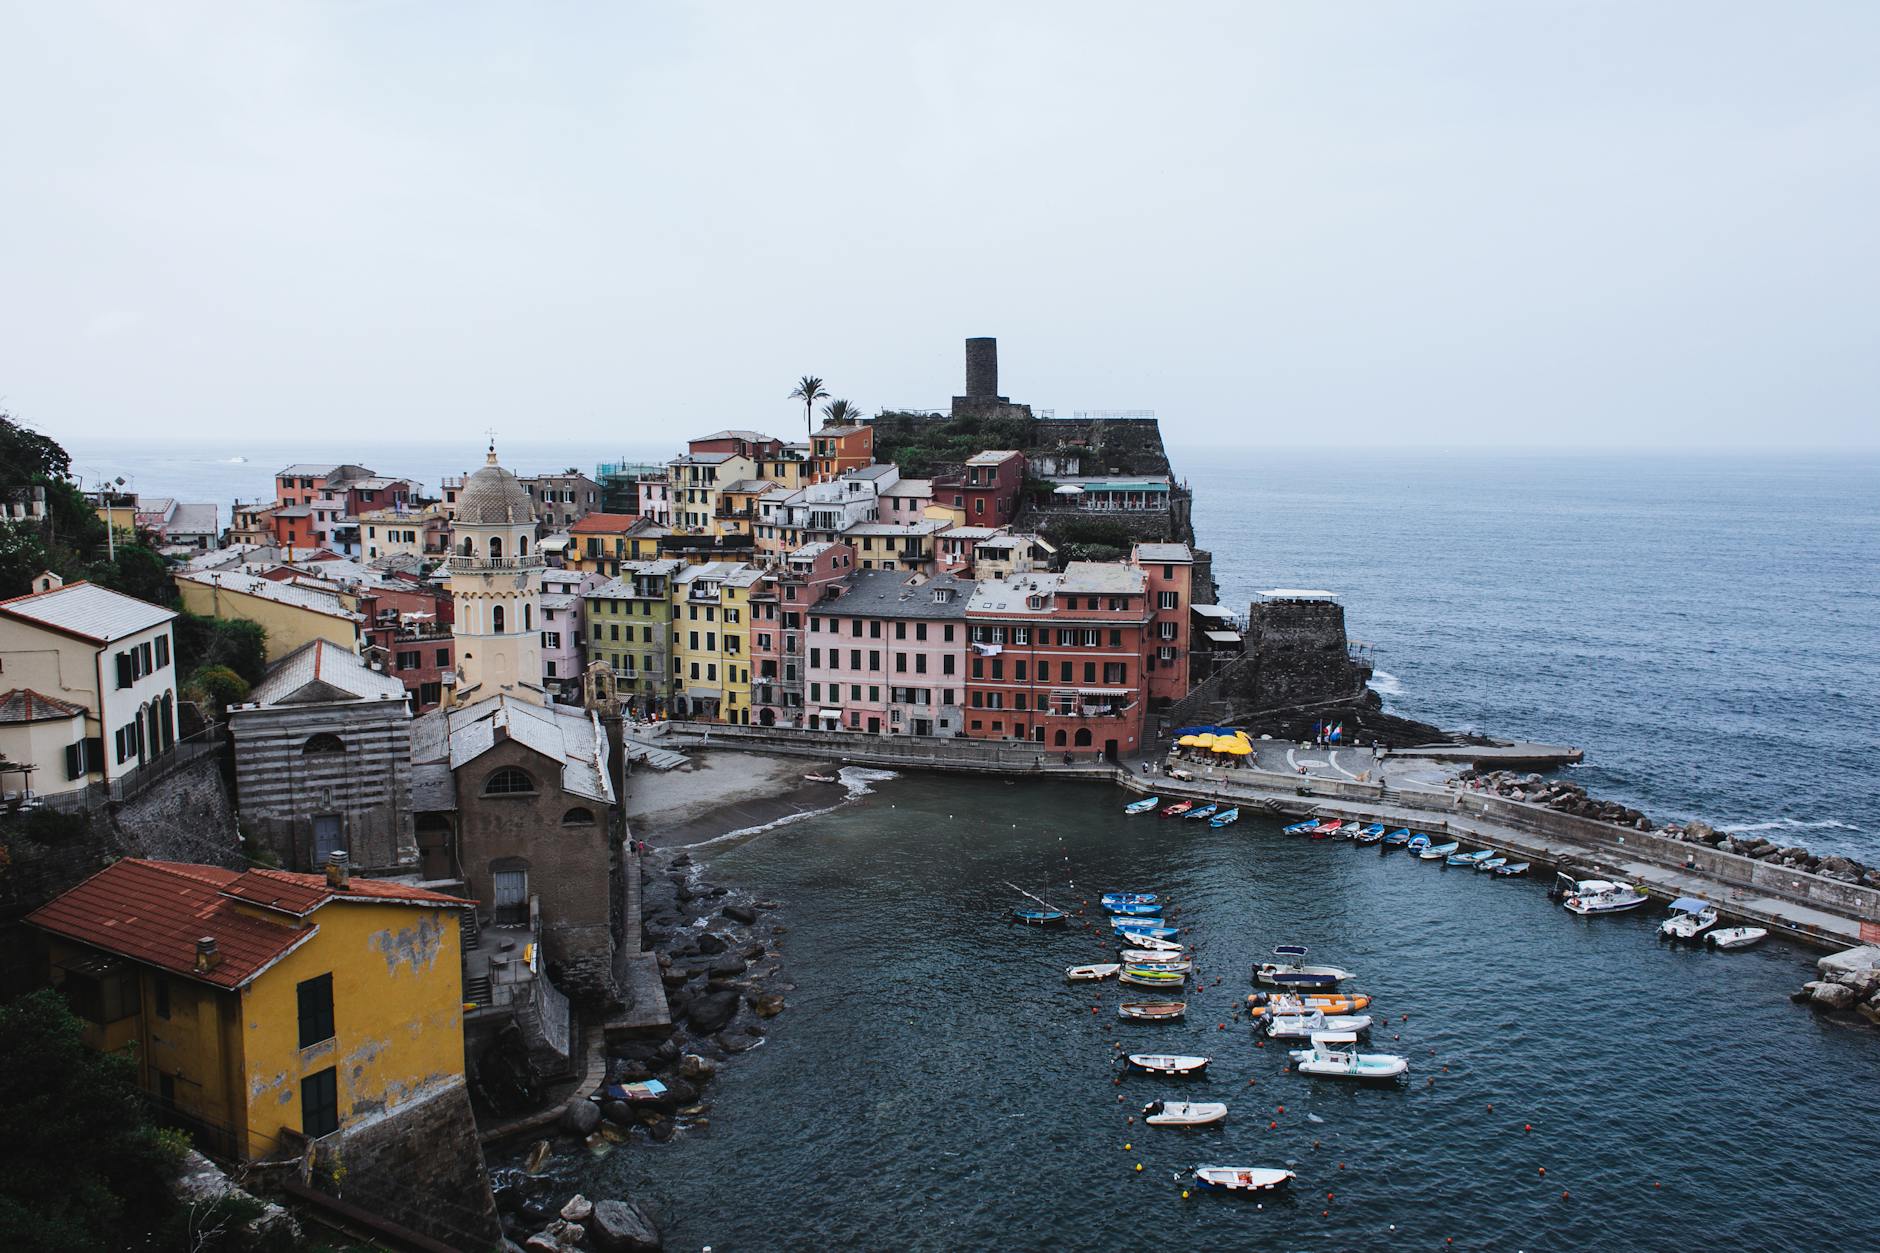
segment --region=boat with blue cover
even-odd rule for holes
[[[1412,833],[1406,828],[1399,828],[1385,835],[1383,843],[1386,850],[1406,846],[1412,837]]]
[[[1303,945],[1277,945],[1273,950],[1276,960],[1256,964],[1253,970],[1253,982],[1295,990],[1329,990],[1353,976],[1351,972],[1328,966],[1307,966],[1300,963],[1309,950]]]
[[[1530,863],[1526,862],[1506,864],[1496,867],[1493,872],[1497,877],[1515,877],[1524,876],[1530,868]]]
[[[1011,914],[1012,920],[1030,926],[1047,927],[1064,926],[1068,916],[1061,910],[1026,907],[1012,909]]]
[[[1218,803],[1209,803],[1190,810],[1183,816],[1189,820],[1204,820],[1213,816],[1220,808]]]
[[[1131,815],[1146,813],[1155,809],[1161,802],[1159,796],[1151,796],[1124,806],[1124,812]]]
[[[1411,834],[1402,845],[1410,851],[1419,852],[1428,848],[1432,842],[1431,837],[1425,833],[1417,832]]]
[[[1450,841],[1442,844],[1430,844],[1418,850],[1418,856],[1421,860],[1432,861],[1440,861],[1445,860],[1459,849],[1459,843],[1455,841]]]
[[[1222,811],[1216,814],[1208,821],[1211,828],[1222,828],[1233,824],[1238,821],[1240,814],[1238,807],[1234,807]]]
[[[1294,835],[1307,834],[1317,829],[1320,824],[1320,819],[1315,818],[1282,827],[1282,834]]]
[[[1140,892],[1105,892],[1100,899],[1100,904],[1106,909],[1121,905],[1155,903],[1158,899],[1157,894]]]
[[[1166,925],[1155,919],[1118,918],[1111,919],[1112,928],[1131,940],[1141,937],[1172,940],[1181,933],[1179,928]]]
[[[1445,865],[1472,867],[1492,857],[1494,851],[1486,849],[1465,853],[1452,853],[1446,859]]]
[[[1113,915],[1121,917],[1155,917],[1160,915],[1163,907],[1158,903],[1142,902],[1105,905],[1106,910]]]
[[[1371,823],[1355,829],[1352,834],[1355,842],[1362,845],[1375,844],[1382,840],[1385,834],[1385,826],[1380,823]]]
[[[1493,872],[1506,864],[1507,860],[1505,856],[1497,855],[1477,862],[1474,867],[1477,872]]]

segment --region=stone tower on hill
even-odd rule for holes
[[[951,416],[955,419],[966,417],[1015,417],[1031,419],[1033,415],[1030,405],[1011,403],[1008,397],[999,394],[999,373],[996,337],[976,337],[965,340],[966,368],[966,395],[952,397]]]
[[[500,466],[492,442],[484,466],[468,478],[459,497],[453,531],[454,547],[449,562],[449,585],[454,599],[457,678],[449,703],[463,704],[502,694],[539,704],[547,704],[540,647],[540,603],[545,562],[534,548],[535,520],[531,495],[510,471]]]

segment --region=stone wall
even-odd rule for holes
[[[286,870],[315,871],[324,859],[314,856],[314,822],[317,814],[338,817],[342,844],[356,870],[369,874],[416,870],[418,859],[410,802],[411,716],[404,701],[346,701],[235,710],[230,725],[242,822],[250,836],[272,851]],[[334,737],[338,751],[306,752],[307,742],[316,735]]]
[[[502,1233],[465,1083],[458,1079],[426,1098],[400,1105],[395,1111],[317,1141],[314,1149],[312,1183],[323,1191],[410,1229],[462,1250],[491,1250],[501,1243]]]
[[[1237,704],[1253,709],[1269,709],[1353,698],[1362,695],[1372,672],[1370,666],[1349,656],[1343,606],[1331,600],[1274,600],[1251,604],[1246,639],[1247,660],[1231,670],[1236,677],[1227,685],[1227,692]]]

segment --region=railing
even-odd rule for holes
[[[452,571],[477,572],[524,571],[547,568],[544,559],[538,554],[509,557],[486,557],[468,556],[458,553],[449,556],[449,565]]]

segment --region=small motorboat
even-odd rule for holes
[[[1413,852],[1420,852],[1430,846],[1432,842],[1431,837],[1425,833],[1417,832],[1411,834],[1402,846]]]
[[[1117,975],[1122,968],[1120,963],[1103,963],[1069,967],[1066,973],[1067,980],[1074,982],[1099,981]]]
[[[1133,941],[1144,936],[1160,939],[1172,939],[1181,933],[1179,928],[1163,925],[1153,918],[1128,918],[1116,917],[1111,919],[1112,928],[1128,937]]]
[[[1104,905],[1105,910],[1116,917],[1139,917],[1154,918],[1160,915],[1163,907],[1159,904],[1147,901]]]
[[[1356,1050],[1357,1036],[1351,1032],[1320,1032],[1311,1036],[1311,1047],[1303,1050],[1293,1050],[1288,1053],[1296,1068],[1302,1073],[1330,1077],[1365,1079],[1387,1079],[1402,1075],[1408,1070],[1408,1058],[1398,1055],[1379,1053],[1361,1053]]]
[[[1298,961],[1308,953],[1306,946],[1290,945],[1279,945],[1272,950],[1278,960],[1258,963],[1253,968],[1253,982],[1284,988],[1302,990],[1335,988],[1338,983],[1353,977],[1352,973],[1338,968],[1326,966],[1305,966]]]
[[[1359,830],[1354,838],[1356,844],[1365,846],[1381,844],[1385,837],[1385,831],[1382,824],[1370,824]]]
[[[1233,824],[1238,821],[1240,814],[1239,807],[1232,807],[1216,814],[1208,821],[1211,828],[1222,828]]]
[[[1530,863],[1522,862],[1501,865],[1495,868],[1493,873],[1499,877],[1517,877],[1524,876],[1530,868]]]
[[[1446,860],[1450,855],[1455,853],[1460,846],[1457,842],[1452,841],[1440,845],[1432,844],[1424,847],[1418,851],[1419,860],[1434,861]]]
[[[1227,1105],[1217,1102],[1186,1102],[1157,1100],[1149,1103],[1142,1108],[1144,1124],[1159,1126],[1194,1127],[1210,1125],[1223,1121],[1227,1114]]]
[[[1138,950],[1148,950],[1180,956],[1184,951],[1184,946],[1169,939],[1146,934],[1136,933],[1128,936],[1128,942]]]
[[[1206,1068],[1210,1061],[1209,1057],[1184,1055],[1130,1054],[1125,1057],[1130,1070],[1153,1074],[1186,1076],[1197,1075]]]
[[[1130,803],[1124,807],[1124,812],[1131,815],[1145,813],[1155,809],[1161,803],[1159,796],[1152,796]]]
[[[1757,927],[1733,927],[1713,930],[1704,936],[1704,942],[1720,950],[1730,950],[1746,948],[1759,943],[1767,937],[1768,933],[1766,929]]]
[[[1056,909],[1024,907],[1012,909],[1011,914],[1012,921],[1031,926],[1046,927],[1063,926],[1068,918],[1065,912]]]
[[[1186,1002],[1170,1001],[1145,1001],[1141,1002],[1123,1002],[1118,1005],[1118,1015],[1121,1019],[1133,1021],[1162,1022],[1178,1020],[1185,1016]]]
[[[1282,827],[1282,833],[1292,835],[1309,834],[1319,826],[1320,820],[1315,818]]]
[[[1312,994],[1300,995],[1253,993],[1247,999],[1249,1018],[1284,1015],[1296,1015],[1316,1011],[1328,1014],[1351,1014],[1368,1008],[1373,999],[1367,994],[1359,993],[1337,994]]]
[[[1160,812],[1162,817],[1177,817],[1186,813],[1194,807],[1194,802],[1190,800],[1181,800],[1164,807]]]
[[[1671,916],[1661,923],[1660,935],[1668,939],[1691,941],[1714,926],[1718,920],[1717,909],[1709,902],[1695,897],[1680,897],[1669,904]]]
[[[1342,820],[1334,820],[1330,822],[1321,824],[1308,833],[1313,840],[1329,839],[1338,835],[1344,830],[1345,824]]]
[[[1622,912],[1641,907],[1651,898],[1637,886],[1602,880],[1590,879],[1577,881],[1562,903],[1567,910],[1581,916]]]
[[[1119,983],[1131,986],[1178,990],[1186,983],[1187,973],[1180,970],[1142,966],[1126,966],[1118,977]]]
[[[1495,856],[1476,863],[1474,869],[1479,872],[1494,872],[1507,863],[1506,856]]]
[[[1445,864],[1452,866],[1474,867],[1493,856],[1493,850],[1485,849],[1467,853],[1452,853],[1446,859]]]
[[[1184,817],[1188,820],[1204,820],[1210,818],[1219,811],[1219,803],[1209,803],[1190,810]]]
[[[1106,910],[1118,905],[1153,903],[1159,898],[1153,893],[1105,892],[1100,899],[1100,903]]]
[[[1385,835],[1383,842],[1384,848],[1387,850],[1406,846],[1412,837],[1411,832],[1406,828],[1399,828]]]
[[[1135,950],[1124,950],[1119,956],[1119,960],[1127,967],[1139,967],[1158,970],[1177,971],[1185,974],[1191,972],[1193,967],[1192,961],[1179,954],[1168,954]]]
[[[1277,1015],[1268,1017],[1266,1035],[1278,1039],[1309,1039],[1316,1033],[1329,1031],[1357,1033],[1368,1030],[1373,1024],[1371,1015],[1328,1015],[1318,1009],[1302,1014]]]
[[[1291,1183],[1296,1177],[1294,1172],[1284,1169],[1231,1166],[1196,1166],[1193,1172],[1195,1183],[1206,1190],[1245,1193],[1261,1193],[1274,1191]]]

